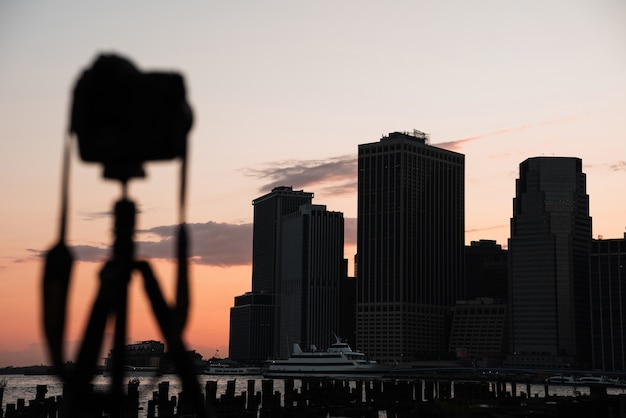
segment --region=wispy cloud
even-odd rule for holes
[[[251,264],[252,254],[252,223],[240,224],[219,223],[211,221],[204,223],[188,224],[190,235],[190,256],[194,263],[222,267]],[[155,235],[158,241],[139,241],[138,246],[138,252],[146,256],[159,258],[170,259],[174,258],[176,225],[156,227],[138,232]]]
[[[503,224],[501,225],[491,226],[482,228],[478,228],[468,229],[465,230],[465,233],[469,234],[470,233],[474,233],[492,230],[495,230],[504,228],[508,228],[510,226],[507,224]]]
[[[261,191],[267,192],[278,186],[292,186],[296,188],[311,188],[338,195],[356,192],[357,180],[357,155],[344,155],[321,160],[287,160],[268,163],[258,168],[246,168],[243,173],[250,177],[254,177],[270,181],[262,186]]]
[[[618,161],[609,165],[610,170],[613,171],[626,171],[626,161],[622,160],[620,161]]]
[[[113,216],[113,215],[112,211],[103,211],[99,212],[80,212],[79,215],[83,221],[91,221],[105,218],[109,218]]]
[[[75,261],[92,262],[101,262],[107,259],[110,255],[110,248],[102,247],[91,245],[69,245],[69,249]],[[44,258],[49,250],[31,249],[27,249],[27,251],[37,258]],[[23,259],[19,260],[15,260],[15,262],[23,262],[30,261],[27,259]]]
[[[513,132],[518,132],[523,131],[529,129],[533,127],[533,125],[525,125],[520,127],[505,129],[503,129],[480,135],[457,140],[446,142],[434,144],[432,145],[452,151],[459,151],[465,144],[483,139],[501,135]]]
[[[82,212],[78,212],[81,217],[81,220],[86,221],[90,221],[108,218],[113,218],[114,214],[112,210],[106,211]],[[136,211],[137,214],[145,213],[147,211],[137,206]]]
[[[252,223],[238,224],[219,223],[210,221],[205,223],[188,224],[189,242],[189,256],[192,262],[198,264],[225,267],[251,264],[252,252]],[[137,252],[139,257],[173,260],[175,256],[176,246],[176,235],[177,225],[168,225],[137,231],[139,235],[154,239],[136,240]],[[111,248],[92,245],[74,245],[69,247],[76,261],[87,262],[102,262],[111,256]],[[35,249],[28,249],[36,258],[45,258],[46,251]]]
[[[71,247],[71,251],[72,250],[77,260],[89,262],[101,262],[105,260],[110,256],[111,250],[108,248],[104,248],[88,245],[76,245]]]
[[[438,143],[432,145],[452,151],[458,151],[462,149],[464,145],[475,141],[498,136],[515,132],[521,132],[540,126],[549,126],[571,121],[576,119],[576,117],[567,117],[569,118],[558,119],[515,127],[502,129],[484,134],[447,142]]]
[[[322,160],[285,160],[272,162],[256,167],[243,169],[244,175],[268,181],[261,187],[260,192],[270,192],[274,187],[283,186],[292,186],[296,188],[307,188],[333,195],[342,195],[355,193],[357,189],[357,173],[358,163],[357,156],[353,154],[327,158]],[[502,129],[479,135],[432,145],[453,151],[459,151],[469,143],[510,133],[525,131],[538,126],[548,126],[573,120],[575,118],[568,118]]]
[[[345,245],[356,245],[357,233],[357,218],[344,218],[344,237],[345,235],[344,241]]]

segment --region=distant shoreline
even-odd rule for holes
[[[0,375],[14,375],[18,374],[31,375],[54,375],[56,374],[53,366],[45,365],[32,365],[30,366],[9,366],[0,368]],[[96,366],[96,373],[100,373],[104,370],[104,366]]]

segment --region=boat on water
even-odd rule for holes
[[[582,384],[595,385],[621,385],[620,379],[612,379],[605,376],[583,376],[578,379],[578,382]]]
[[[251,366],[238,365],[220,362],[210,362],[205,370],[205,374],[212,375],[261,375],[261,367]]]
[[[162,371],[160,367],[140,366],[135,366],[127,365],[123,368],[124,372],[123,373],[125,377],[153,377],[162,375]],[[103,373],[104,377],[108,377],[112,376],[112,369],[105,369]]]
[[[590,376],[592,375],[578,377],[570,375],[569,376],[563,375],[557,375],[546,378],[545,382],[548,383],[574,384],[577,385],[595,385],[618,386],[623,386],[623,382],[619,379],[608,378],[607,376]]]
[[[124,356],[125,361],[124,370],[124,376],[129,377],[158,376],[162,376],[162,366],[161,362],[164,355],[164,344],[158,341],[150,340],[145,341],[141,341],[126,345]],[[112,349],[107,358],[105,358],[104,376],[112,376]]]
[[[567,376],[561,375],[554,375],[556,376],[551,376],[547,378],[546,378],[545,382],[548,383],[561,383],[566,384],[571,383],[575,383],[578,381],[571,375]]]
[[[336,337],[337,341],[324,351],[318,350],[312,345],[309,351],[303,351],[297,343],[293,345],[293,352],[288,359],[269,360],[263,375],[267,377],[285,377],[289,376],[296,377],[323,376],[374,376],[383,375],[389,368],[367,358],[365,354],[359,351],[353,351],[349,345]]]

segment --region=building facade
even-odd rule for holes
[[[474,300],[478,298],[491,298],[504,302],[508,299],[508,252],[493,240],[480,240],[478,241],[472,241],[470,245],[465,247],[465,269],[466,296],[467,300]]]
[[[381,362],[406,361],[440,355],[447,352],[445,329],[445,318],[447,310],[463,297],[464,253],[464,155],[429,145],[425,134],[415,130],[412,134],[395,132],[377,142],[359,145],[358,158],[358,195],[356,331],[357,347]]]
[[[280,338],[280,309],[282,246],[282,220],[285,215],[298,211],[300,206],[311,203],[314,194],[301,191],[294,191],[291,186],[275,187],[270,193],[253,200],[254,211],[252,269],[252,296],[242,295],[239,301],[235,297],[235,305],[231,310],[230,339],[229,351],[236,354],[238,361],[256,361],[277,358]],[[263,328],[252,328],[251,324],[264,324]],[[235,347],[235,343],[245,345]],[[246,354],[252,356],[246,358]]]
[[[263,364],[272,353],[273,342],[274,314],[273,297],[268,294],[250,292],[242,295],[235,297],[234,306],[230,310],[229,355],[230,359],[238,362]]]
[[[334,341],[333,334],[340,336],[344,334],[342,282],[346,280],[344,255],[344,218],[341,212],[327,211],[324,205],[309,205],[301,205],[299,210],[283,217],[282,235],[281,306],[281,318],[279,356],[284,359],[289,356],[293,343],[297,342],[303,347],[314,345],[319,349],[327,349]]]
[[[290,186],[281,186],[273,189],[270,193],[253,200],[254,211],[253,226],[252,285],[252,292],[280,295],[280,269],[282,253],[282,242],[280,238],[282,233],[282,217],[298,211],[301,205],[312,204],[313,193],[301,191],[294,191]]]
[[[591,236],[591,219],[589,215],[589,198],[586,192],[586,177],[582,170],[582,161],[577,158],[555,157],[537,157],[528,159],[520,164],[520,173],[516,183],[516,194],[513,200],[513,216],[511,220],[511,236],[509,240],[509,276],[510,340],[512,357],[509,365],[532,367],[534,365],[561,367],[575,365],[582,367],[590,367],[589,255]]]
[[[495,300],[491,298],[476,298],[478,299],[457,302],[456,306],[449,311],[452,318],[449,346],[449,351],[455,352],[458,358],[472,362],[476,361],[482,367],[492,367],[501,366],[507,350],[506,344],[506,315],[507,307],[503,300]]]
[[[590,277],[592,326],[592,365],[594,370],[615,371],[626,371],[626,282],[626,233],[623,239],[601,239],[592,241]]]

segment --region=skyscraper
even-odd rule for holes
[[[477,298],[493,298],[505,304],[508,297],[508,252],[493,240],[481,240],[477,241],[472,241],[470,246],[465,246],[465,276],[466,296],[467,300],[473,300]]]
[[[279,351],[280,357],[284,358],[291,354],[292,343],[297,342],[304,347],[314,344],[320,349],[326,349],[334,342],[333,333],[343,337],[344,328],[342,284],[347,279],[344,264],[344,221],[342,212],[327,211],[325,205],[302,205],[299,210],[283,217],[282,241],[283,241],[282,265],[280,346]]]
[[[252,268],[252,292],[235,298],[235,307],[231,308],[230,347],[231,358],[244,361],[262,361],[278,356],[280,332],[280,300],[281,290],[282,234],[283,216],[298,211],[300,206],[311,203],[314,194],[301,191],[294,191],[292,187],[282,186],[274,188],[270,193],[253,200],[254,212]],[[244,344],[245,346],[234,347],[233,344]],[[233,357],[234,352],[237,357]]]
[[[509,241],[509,276],[510,338],[514,364],[528,366],[563,366],[574,361],[580,366],[589,366],[590,356],[589,267],[589,255],[591,239],[591,219],[589,215],[589,198],[586,192],[586,177],[582,170],[582,161],[577,158],[555,157],[534,157],[521,162],[519,178],[516,182],[516,195],[513,201],[513,216],[511,220],[511,237]]]
[[[274,308],[273,303],[273,297],[269,294],[249,292],[235,297],[234,306],[230,310],[229,351],[229,356],[231,360],[247,363],[261,363],[267,360],[273,353]]]
[[[313,193],[301,191],[294,191],[290,186],[275,187],[270,193],[253,200],[254,211],[253,238],[252,291],[276,295],[280,295],[280,266],[282,246],[281,236],[282,232],[282,217],[290,213],[297,212],[302,204],[312,204]]]
[[[626,283],[626,233],[622,239],[601,239],[592,241],[590,277],[591,283],[592,331],[592,366],[594,370],[617,371],[622,371],[626,369],[626,308]]]
[[[463,297],[464,253],[464,155],[428,145],[426,134],[414,130],[413,134],[395,132],[377,142],[359,145],[358,164],[357,306],[356,319],[357,347],[382,362],[400,361],[438,355],[447,350],[444,328],[445,311]]]

